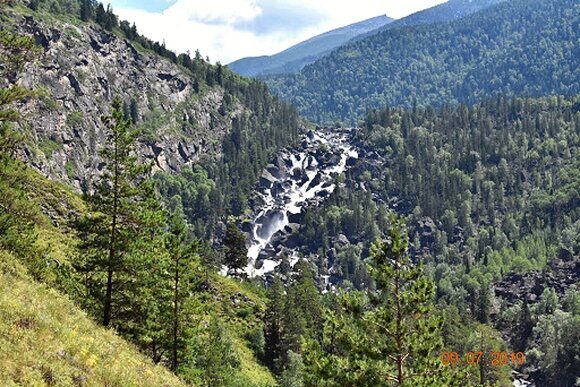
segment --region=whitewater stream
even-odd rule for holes
[[[280,264],[271,245],[273,239],[282,235],[288,235],[297,230],[300,224],[292,223],[292,219],[297,219],[305,207],[318,204],[327,198],[335,189],[335,178],[348,169],[348,159],[359,157],[357,151],[349,144],[350,130],[319,130],[306,134],[299,148],[282,152],[274,163],[269,165],[263,172],[258,193],[258,204],[254,209],[251,233],[251,243],[248,249],[248,265],[245,272],[251,277],[260,276],[273,271]],[[291,265],[297,261],[297,256],[293,255]]]

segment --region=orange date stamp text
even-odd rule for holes
[[[482,364],[484,361],[494,367],[501,366],[518,366],[524,364],[526,358],[524,352],[490,352],[489,354],[485,354],[482,352],[467,352],[465,355],[461,356],[456,352],[443,352],[440,358],[441,361],[444,366],[450,366],[467,365],[469,366]]]

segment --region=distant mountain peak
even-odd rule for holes
[[[347,43],[356,37],[380,28],[395,20],[385,15],[381,15],[363,21],[329,31],[316,36],[305,41],[297,44],[275,55],[243,58],[228,65],[231,69],[245,76],[256,76],[274,74],[291,73],[299,71],[305,66],[315,61],[335,49]]]

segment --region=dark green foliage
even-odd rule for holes
[[[579,251],[575,240],[579,198],[577,188],[580,183],[578,153],[580,118],[577,98],[554,98],[536,100],[497,98],[469,108],[462,106],[436,111],[427,107],[408,110],[389,108],[370,112],[357,140],[362,154],[376,152],[379,160],[362,162],[345,175],[345,188],[337,189],[324,205],[316,209],[307,209],[301,240],[313,250],[336,248],[327,244],[343,233],[352,244],[361,244],[363,249],[339,248],[337,256],[345,278],[357,286],[369,280],[359,280],[356,273],[361,259],[368,257],[369,237],[387,229],[386,214],[381,202],[389,201],[408,214],[414,256],[430,255],[438,286],[437,297],[455,303],[462,299],[461,310],[470,310],[476,318],[481,287],[513,270],[521,272],[542,268],[556,253],[556,248],[560,243],[575,254]],[[427,218],[434,220],[426,236],[417,226]]]
[[[546,287],[538,303],[532,304],[526,301],[517,303],[509,308],[503,308],[500,316],[502,327],[512,338],[512,342],[517,350],[526,352],[526,362],[522,370],[530,373],[537,385],[573,386],[576,380],[580,363],[577,355],[580,347],[579,340],[580,324],[579,311],[576,306],[579,293],[578,286],[571,286],[559,301],[554,290]]]
[[[294,276],[288,280],[286,288],[280,278],[276,277],[270,287],[268,294],[268,304],[264,318],[265,353],[264,357],[266,365],[276,373],[279,377],[281,384],[291,386],[297,386],[302,385],[302,362],[301,357],[303,341],[318,337],[322,320],[323,307],[321,301],[321,297],[314,281],[314,274],[311,266],[306,260],[300,260],[294,267]]]
[[[370,272],[377,286],[377,292],[366,294],[357,292],[343,293],[334,309],[328,310],[325,318],[322,342],[312,340],[308,343],[305,361],[306,365],[307,385],[353,385],[362,386],[395,385],[461,385],[461,376],[443,368],[438,358],[443,342],[441,334],[442,318],[435,313],[433,307],[434,285],[423,273],[423,268],[413,263],[408,253],[408,240],[407,233],[401,221],[393,217],[388,239],[373,246],[371,257]]]
[[[304,376],[303,373],[304,368],[302,358],[302,356],[290,350],[287,355],[288,359],[286,369],[282,373],[280,377],[280,385],[283,387],[301,387],[304,385],[303,380]]]
[[[237,99],[253,112],[234,119],[232,131],[223,140],[222,146],[223,152],[221,159],[214,163],[206,163],[185,169],[178,175],[159,173],[155,176],[161,193],[166,198],[180,199],[188,220],[194,227],[197,236],[201,238],[212,238],[220,220],[226,219],[228,215],[240,216],[248,207],[248,200],[262,171],[276,151],[297,140],[299,133],[299,120],[296,112],[291,106],[281,103],[269,95],[265,86],[257,81],[250,81],[247,88],[242,89],[233,94],[226,94],[222,106],[227,110],[226,106]]]
[[[285,299],[283,283],[277,276],[268,291],[268,303],[264,318],[265,354],[265,362],[268,367],[279,373],[283,367],[281,363],[282,355],[282,340],[283,318],[285,314]]]
[[[343,47],[302,70],[299,74],[268,79],[272,88],[284,98],[293,102],[304,115],[317,122],[332,122],[336,119],[355,121],[364,115],[368,109],[386,105],[440,105],[461,102],[470,104],[497,94],[541,96],[554,93],[572,95],[580,91],[580,80],[576,70],[580,65],[577,53],[580,10],[574,0],[514,0],[499,4],[455,22],[391,29]]]
[[[94,8],[93,4],[91,0],[81,0],[80,3],[79,9],[80,17],[82,21],[88,21],[94,18]]]
[[[25,62],[33,60],[37,52],[37,48],[32,37],[18,35],[4,29],[0,31],[0,49],[2,52],[2,66],[0,69],[0,76],[8,82],[15,81]],[[5,152],[12,152],[15,146],[16,137],[11,132],[7,123],[19,121],[20,116],[15,108],[15,104],[26,100],[35,96],[35,92],[14,84],[8,88],[3,82],[0,89],[0,125],[2,125],[0,135],[0,148]]]
[[[36,96],[35,92],[19,86],[6,87],[1,83],[0,88],[0,248],[11,252],[25,264],[30,273],[38,279],[48,280],[47,275],[52,269],[50,261],[43,250],[33,243],[38,237],[35,225],[44,221],[44,217],[35,204],[34,193],[28,188],[35,176],[30,176],[28,169],[24,164],[15,159],[15,152],[25,138],[13,129],[13,125],[22,119],[16,104]],[[30,37],[23,36],[4,30],[0,30],[0,60],[1,64],[0,75],[8,81],[15,79],[20,72],[25,61],[34,59],[37,48]]]
[[[188,344],[189,350],[186,357],[181,365],[180,373],[185,380],[194,385],[205,386],[221,386],[232,385],[234,381],[233,372],[239,365],[239,360],[236,355],[231,338],[223,324],[214,316],[208,316],[208,319],[200,323],[194,334],[192,335]]]
[[[244,271],[248,263],[246,243],[246,235],[240,231],[233,219],[228,220],[226,235],[224,240],[225,254],[224,264],[227,266],[229,275],[239,277],[244,277]]]
[[[147,318],[146,310],[139,314],[137,309],[146,308],[147,300],[142,299],[154,289],[149,285],[157,285],[155,276],[163,274],[161,259],[154,263],[154,258],[162,244],[162,229],[164,225],[165,216],[155,195],[154,185],[145,180],[149,167],[138,163],[134,151],[135,141],[137,134],[123,116],[121,101],[117,98],[113,104],[113,111],[111,117],[103,118],[108,128],[108,142],[101,153],[105,164],[104,172],[96,185],[94,193],[87,198],[97,215],[82,219],[77,226],[83,241],[83,255],[77,264],[77,268],[86,278],[85,285],[92,296],[99,301],[94,312],[102,315],[104,325],[108,326],[113,319],[116,328],[136,337],[145,322],[136,324],[134,312],[139,317]],[[132,307],[128,302],[136,302]],[[135,297],[128,297],[132,292]]]
[[[265,84],[261,81],[244,79],[220,64],[212,65],[197,52],[192,57],[188,52],[177,55],[158,42],[154,42],[139,34],[134,24],[118,20],[112,9],[92,0],[38,0],[38,9],[59,15],[79,17],[83,21],[95,21],[102,27],[122,35],[137,45],[150,50],[180,66],[190,76],[196,93],[202,93],[213,87],[221,87],[224,91],[222,106],[211,120],[220,121],[233,119],[233,130],[223,139],[221,160],[208,162],[204,159],[201,164],[185,170],[178,176],[161,174],[157,176],[160,191],[167,201],[179,195],[188,220],[194,227],[196,236],[205,239],[214,238],[219,220],[224,221],[228,215],[240,216],[248,208],[248,199],[264,167],[278,150],[298,140],[301,122],[296,111],[291,105],[281,102],[270,94]],[[136,124],[143,120],[138,110],[136,101],[125,101],[125,118]],[[193,119],[183,121],[184,126],[196,126]],[[229,117],[233,109],[244,111]]]
[[[514,349],[528,351],[533,347],[532,332],[535,322],[526,303],[511,323],[498,323],[494,315],[501,300],[494,294],[493,283],[512,271],[521,273],[544,268],[547,262],[556,257],[558,245],[577,256],[580,251],[576,240],[579,212],[577,187],[580,183],[578,156],[580,117],[577,98],[554,97],[543,99],[492,99],[469,108],[462,106],[438,110],[417,107],[410,110],[388,108],[369,112],[364,127],[357,136],[360,153],[369,157],[344,175],[344,182],[321,207],[308,209],[300,239],[315,252],[323,252],[344,276],[343,288],[352,288],[352,284],[366,283],[372,290],[373,282],[357,280],[356,270],[369,255],[368,235],[386,232],[388,224],[382,203],[389,202],[408,215],[412,244],[411,253],[417,262],[423,262],[437,284],[436,297],[438,305],[455,305],[460,311],[465,326],[473,326],[473,319],[492,324],[503,330],[510,326],[519,327],[507,336]],[[506,376],[486,369],[483,376],[489,380],[503,380]],[[486,332],[494,341],[493,348],[505,346],[496,333]],[[344,246],[333,242],[343,233],[351,243]],[[470,349],[463,347],[458,352],[474,351],[478,340],[474,337]],[[446,348],[456,346],[445,333]],[[554,310],[554,301],[546,304],[546,311]],[[426,230],[422,223],[434,219]]]
[[[188,234],[187,224],[182,211],[179,207],[171,217],[170,229],[166,236],[165,244],[170,256],[170,272],[172,292],[171,335],[170,345],[171,349],[171,368],[174,372],[178,369],[187,339],[184,333],[189,322],[191,311],[186,308],[188,300],[191,298],[191,294],[199,289],[200,285],[201,272],[197,241],[191,239]]]

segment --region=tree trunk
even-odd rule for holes
[[[397,356],[397,376],[398,384],[402,386],[404,382],[404,373],[403,364],[405,358],[403,354],[403,347],[402,326],[401,326],[403,318],[401,309],[400,294],[400,269],[397,263],[396,269],[395,286],[394,293],[396,300],[396,307],[397,311],[396,320],[396,330]]]
[[[178,366],[178,347],[179,313],[179,253],[176,259],[175,263],[174,284],[174,294],[173,317],[173,331],[172,354],[172,370],[175,372]]]
[[[116,249],[117,219],[118,213],[119,191],[119,171],[118,148],[118,140],[117,138],[118,134],[115,134],[114,149],[114,165],[115,163],[114,171],[113,194],[113,206],[111,228],[111,233],[108,259],[107,284],[104,309],[103,324],[106,328],[110,325],[111,317],[112,291],[112,283],[114,271],[114,264]]]

